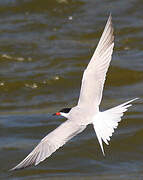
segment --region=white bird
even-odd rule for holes
[[[108,146],[108,140],[109,142],[111,137],[114,130],[118,126],[118,122],[120,122],[124,112],[128,110],[126,109],[132,105],[129,103],[137,99],[137,98],[131,100],[108,110],[101,112],[99,111],[99,107],[102,97],[103,88],[107,71],[111,60],[114,44],[113,28],[112,26],[111,15],[110,15],[107,22],[103,33],[96,49],[88,65],[83,74],[81,89],[79,99],[77,106],[70,108],[65,108],[54,114],[63,116],[67,118],[67,120],[41,140],[39,144],[35,148],[26,158],[15,167],[10,170],[16,170],[24,168],[31,165],[36,165],[43,161],[72,138],[85,129],[88,124],[93,124],[94,129],[101,147],[104,156],[104,151],[102,143],[103,140]]]

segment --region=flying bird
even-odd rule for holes
[[[78,102],[76,106],[72,108],[65,108],[52,115],[64,116],[67,120],[54,130],[44,137],[31,153],[21,162],[10,170],[16,170],[20,169],[25,168],[31,165],[36,165],[43,161],[72,138],[84,130],[88,124],[92,124],[96,133],[103,155],[105,155],[102,142],[106,142],[107,146],[113,133],[115,128],[117,128],[119,122],[120,122],[123,115],[127,108],[131,106],[131,102],[138,98],[133,99],[122,104],[102,112],[98,110],[101,102],[103,89],[107,71],[111,61],[113,51],[114,43],[114,39],[111,14],[109,17],[102,35],[95,51],[87,67],[84,71],[82,79],[81,88]]]

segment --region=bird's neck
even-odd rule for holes
[[[68,118],[69,113],[60,112],[61,116]]]

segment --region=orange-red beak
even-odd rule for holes
[[[56,112],[58,113],[54,113],[53,115],[57,115],[57,116],[61,115],[60,112]]]

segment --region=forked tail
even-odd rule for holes
[[[115,128],[117,128],[118,124],[121,120],[122,115],[123,117],[124,112],[126,112],[128,107],[132,106],[132,104],[128,104],[139,98],[136,98],[129,101],[115,107],[110,109],[103,112],[99,112],[96,116],[93,122],[94,129],[96,133],[99,143],[101,147],[101,149],[103,153],[103,155],[105,155],[103,147],[102,140],[108,145],[108,141],[110,141],[110,137],[111,137],[113,133]]]

